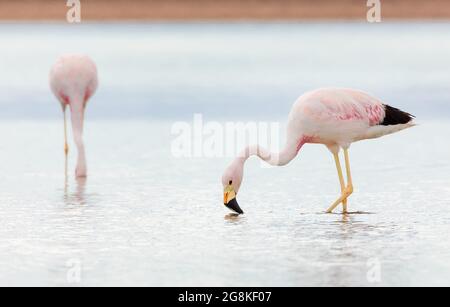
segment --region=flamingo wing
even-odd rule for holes
[[[350,89],[321,89],[306,94],[300,98],[295,108],[292,116],[301,120],[303,130],[309,134],[317,137],[323,141],[330,142],[343,143],[347,144],[359,140],[374,138],[393,133],[411,126],[413,117],[412,115],[390,106],[384,103],[380,100],[364,92]]]
[[[384,103],[380,100],[368,94],[361,91],[349,89],[322,89],[308,94],[303,97],[302,112],[304,114],[312,115],[315,119],[323,122],[332,121],[340,122],[345,121],[361,121],[367,123],[368,127],[380,125],[386,126],[402,124],[408,124],[415,116],[390,106]]]

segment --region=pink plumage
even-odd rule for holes
[[[88,101],[94,94],[98,85],[97,69],[95,64],[88,56],[80,55],[64,55],[57,60],[50,73],[50,86],[53,92],[61,104],[64,114],[64,121],[65,119],[66,107],[69,106],[71,111],[71,117],[74,139],[78,152],[78,160],[76,170],[76,177],[85,177],[87,174],[87,169],[83,137],[84,115],[86,106]],[[67,140],[67,136],[65,132],[66,144],[66,156],[68,151]]]
[[[382,124],[386,117],[386,109],[388,106],[378,99],[368,94],[361,91],[350,89],[328,88],[317,90],[307,93],[299,98],[295,104],[290,115],[288,135],[307,136],[313,139],[310,143],[320,143],[325,145],[334,146],[336,145],[342,148],[348,148],[351,143],[362,140],[374,138],[393,133],[407,128],[413,126],[412,117],[408,114],[396,109],[399,113],[400,119],[396,122],[394,121],[388,124]]]
[[[345,213],[347,209],[347,199],[353,191],[348,154],[348,149],[352,143],[363,140],[376,138],[403,130],[410,127],[414,126],[413,116],[383,103],[381,100],[359,90],[335,88],[326,88],[309,92],[300,97],[295,103],[289,116],[287,131],[287,141],[283,150],[278,153],[271,153],[257,145],[250,146],[243,151],[226,170],[222,178],[222,183],[227,191],[233,190],[236,195],[242,184],[244,165],[247,159],[255,155],[270,164],[276,166],[284,166],[294,159],[305,144],[312,143],[325,145],[334,155],[341,185],[342,195],[327,212],[331,212],[338,204],[343,203]],[[348,184],[345,186],[338,154],[341,149],[344,149]],[[233,207],[241,210],[234,199]]]

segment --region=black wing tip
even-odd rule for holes
[[[383,120],[380,124],[381,125],[386,126],[403,124],[407,124],[411,122],[411,121],[415,119],[415,116],[409,113],[403,111],[394,107],[388,105],[384,105],[385,109],[385,116]]]

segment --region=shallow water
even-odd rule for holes
[[[306,24],[123,24],[67,26],[56,24],[0,24],[0,37],[5,47],[0,49],[0,182],[0,285],[59,285],[244,286],[289,286],[450,285],[450,175],[450,149],[448,145],[450,84],[450,23],[383,24],[379,26],[355,23]],[[287,167],[279,169],[265,169],[255,160],[249,161],[239,201],[246,214],[235,218],[223,207],[220,177],[231,158],[174,158],[171,148],[173,123],[178,117],[192,121],[193,112],[204,114],[205,120],[232,121],[237,119],[283,121],[293,100],[305,90],[326,85],[348,86],[362,88],[418,116],[420,126],[393,136],[353,145],[351,152],[355,191],[349,202],[349,210],[367,213],[344,216],[322,214],[340,194],[332,157],[323,146],[305,146],[298,158]],[[86,182],[73,179],[75,151],[72,144],[67,181],[64,175],[61,111],[48,89],[47,72],[57,54],[78,51],[91,54],[99,65],[101,87],[87,110],[86,142],[90,175]],[[81,272],[79,283],[73,279],[73,272]]]
[[[245,183],[238,199],[247,214],[239,217],[232,217],[221,204],[220,175],[230,159],[177,159],[170,156],[170,123],[92,121],[88,123],[86,139],[91,177],[85,183],[72,180],[74,163],[72,154],[69,165],[69,180],[65,184],[60,122],[8,122],[0,124],[0,136],[3,141],[0,150],[0,173],[1,186],[0,201],[1,215],[0,240],[0,285],[68,285],[69,261],[78,261],[82,268],[81,285],[260,286],[337,285],[372,285],[367,276],[374,263],[380,265],[381,277],[374,285],[450,285],[449,205],[450,201],[450,147],[442,146],[442,139],[450,128],[450,123],[427,122],[411,130],[376,141],[356,144],[351,151],[356,191],[349,201],[350,210],[367,212],[372,214],[328,215],[322,213],[338,195],[338,182],[331,156],[323,146],[306,146],[299,157],[288,167],[280,169],[263,169],[255,159],[248,163]],[[6,131],[14,128],[14,136]]]

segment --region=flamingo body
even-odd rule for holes
[[[71,117],[74,139],[78,152],[78,160],[76,170],[76,177],[85,177],[87,174],[87,169],[84,145],[83,140],[84,112],[88,101],[96,91],[98,84],[97,69],[95,64],[89,57],[82,55],[64,55],[57,60],[50,73],[50,86],[52,91],[59,101],[65,114],[67,105],[71,111]]]
[[[376,138],[396,132],[413,126],[411,115],[389,106],[368,94],[358,90],[329,88],[312,91],[301,96],[294,105],[289,117],[288,130],[288,137],[297,136],[301,139],[306,137],[306,143],[315,143],[344,148],[348,148],[352,143],[363,140]],[[395,112],[399,114],[393,116]]]
[[[251,156],[257,156],[273,166],[284,166],[294,159],[305,144],[323,144],[334,154],[341,186],[342,195],[327,212],[331,212],[338,204],[342,203],[346,213],[347,199],[353,191],[349,161],[348,150],[351,144],[358,141],[377,138],[403,130],[410,127],[414,126],[413,116],[407,113],[383,103],[381,100],[359,90],[335,88],[325,88],[306,93],[296,101],[290,113],[287,128],[287,140],[284,149],[278,153],[272,153],[257,145],[247,147],[233,162],[225,171],[221,181],[224,187],[224,202],[227,207],[238,213],[243,213],[235,199],[242,183],[245,163]],[[342,148],[344,150],[348,184],[345,184],[339,159],[339,152]]]

